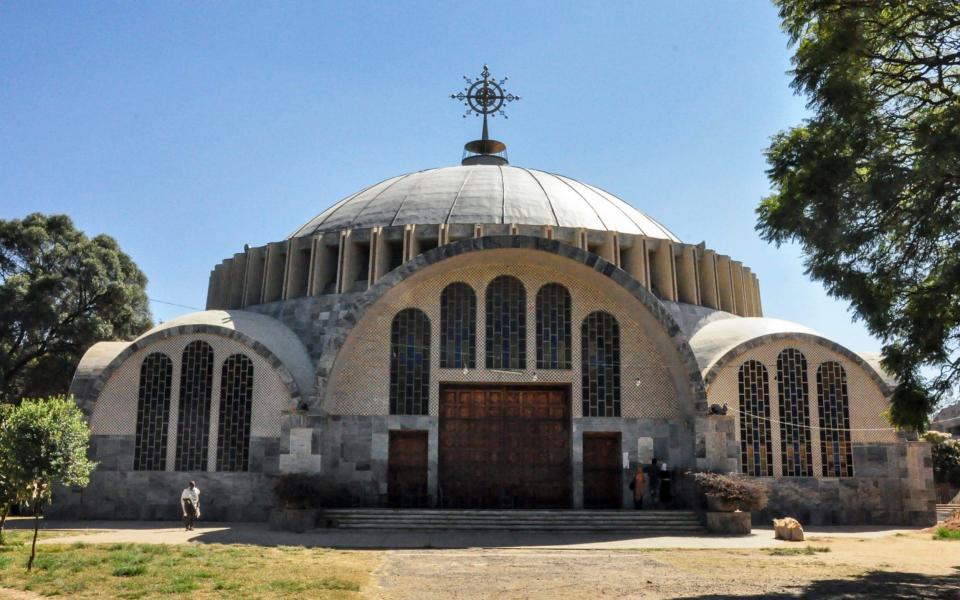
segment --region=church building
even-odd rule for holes
[[[678,238],[664,224],[598,186],[554,173],[508,164],[505,145],[487,136],[486,118],[514,98],[486,72],[457,97],[484,117],[484,138],[467,144],[461,165],[422,170],[379,181],[335,203],[287,237],[261,247],[244,247],[213,267],[205,310],[163,323],[134,340],[98,343],[84,355],[70,389],[92,426],[92,458],[99,463],[88,488],[59,490],[51,513],[89,518],[176,519],[178,493],[190,479],[203,490],[205,518],[262,521],[275,504],[271,482],[282,473],[318,474],[339,506],[469,508],[632,508],[629,480],[635,468],[659,458],[681,482],[688,470],[706,469],[740,473],[770,483],[770,516],[792,515],[813,524],[930,524],[934,503],[929,447],[891,428],[884,416],[894,385],[873,356],[859,354],[802,325],[763,316],[764,295],[748,260]],[[788,290],[766,290],[768,299]]]

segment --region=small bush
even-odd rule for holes
[[[278,477],[274,484],[274,493],[281,505],[287,508],[293,508],[306,509],[319,507],[323,496],[324,488],[319,477],[305,474],[286,474]]]
[[[705,472],[694,473],[694,479],[701,492],[706,495],[714,496],[727,503],[735,504],[740,510],[749,511],[762,510],[768,503],[767,488],[764,484],[740,475]]]
[[[934,539],[945,540],[960,540],[960,531],[951,529],[947,527],[938,527],[934,535]]]

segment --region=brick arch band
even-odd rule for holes
[[[741,355],[749,350],[760,347],[772,342],[783,341],[791,341],[804,342],[823,347],[833,351],[849,360],[861,368],[879,387],[884,396],[888,397],[893,393],[893,389],[884,381],[874,368],[861,357],[845,347],[819,335],[802,332],[777,332],[758,336],[742,342],[731,348],[709,365],[704,374],[704,382],[709,386],[716,378],[724,367]]]
[[[340,314],[341,329],[327,341],[316,366],[316,396],[311,399],[314,407],[319,407],[326,394],[329,379],[340,351],[350,334],[369,308],[386,296],[393,287],[412,276],[449,258],[489,250],[512,249],[545,252],[585,266],[604,276],[625,290],[645,307],[666,333],[680,358],[685,370],[694,402],[694,410],[703,413],[707,410],[706,388],[700,369],[685,334],[668,310],[651,292],[625,271],[595,254],[556,240],[524,235],[503,235],[463,239],[428,251],[403,264],[381,278],[372,286],[352,300]]]
[[[186,336],[200,334],[214,335],[235,340],[266,360],[278,375],[291,398],[291,410],[300,404],[302,393],[293,376],[280,359],[267,347],[252,337],[234,329],[211,324],[184,324],[150,333],[132,342],[114,358],[110,362],[97,376],[93,382],[89,393],[78,399],[78,404],[86,416],[91,416],[96,399],[112,375],[136,352],[147,348],[156,342],[176,336]]]

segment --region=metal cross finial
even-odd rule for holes
[[[482,115],[486,121],[487,114],[492,117],[499,115],[508,118],[503,109],[505,104],[522,98],[507,92],[504,87],[508,77],[499,80],[491,78],[488,66],[484,64],[481,77],[475,80],[464,76],[466,87],[462,91],[449,97],[461,101],[467,108],[463,118],[472,113],[476,116]]]

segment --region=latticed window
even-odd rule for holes
[[[145,358],[141,366],[139,378],[138,405],[134,460],[134,470],[147,471],[160,471],[166,469],[166,454],[169,419],[169,408],[172,380],[172,360],[163,353],[152,353]]]
[[[524,285],[516,278],[509,276],[498,276],[488,286],[486,292],[486,320],[485,327],[486,349],[486,367],[490,368],[522,370],[526,368],[526,297]]]
[[[777,364],[777,373],[780,421],[782,475],[787,476],[813,476],[809,410],[807,362],[803,354],[795,348],[787,348],[778,355]]]
[[[542,286],[536,295],[536,348],[538,369],[571,369],[571,297],[567,289],[560,284],[552,283]]]
[[[176,471],[189,471],[206,470],[208,453],[210,408],[212,388],[213,368],[213,349],[208,343],[198,340],[187,345],[182,354],[176,462]]]
[[[448,286],[441,292],[440,368],[476,368],[476,296],[472,288],[465,283],[457,282]]]
[[[248,463],[251,423],[254,367],[252,360],[241,354],[233,354],[225,360],[221,372],[217,457],[217,471],[247,471]]]
[[[739,388],[739,412],[741,457],[742,473],[754,476],[773,476],[771,429],[769,391],[767,369],[758,361],[750,360],[740,366],[738,378]]]
[[[618,321],[611,315],[601,310],[587,316],[583,322],[581,339],[582,385],[583,416],[596,416],[617,417],[621,414],[620,393],[621,389],[620,358],[620,337]]]
[[[817,372],[818,408],[819,420],[822,475],[826,477],[853,477],[852,450],[850,436],[849,406],[847,381],[845,371],[839,363],[830,361],[820,365]]]
[[[429,411],[430,336],[430,322],[426,314],[417,309],[409,308],[401,311],[394,317],[391,327],[390,370],[390,414],[425,415]]]

